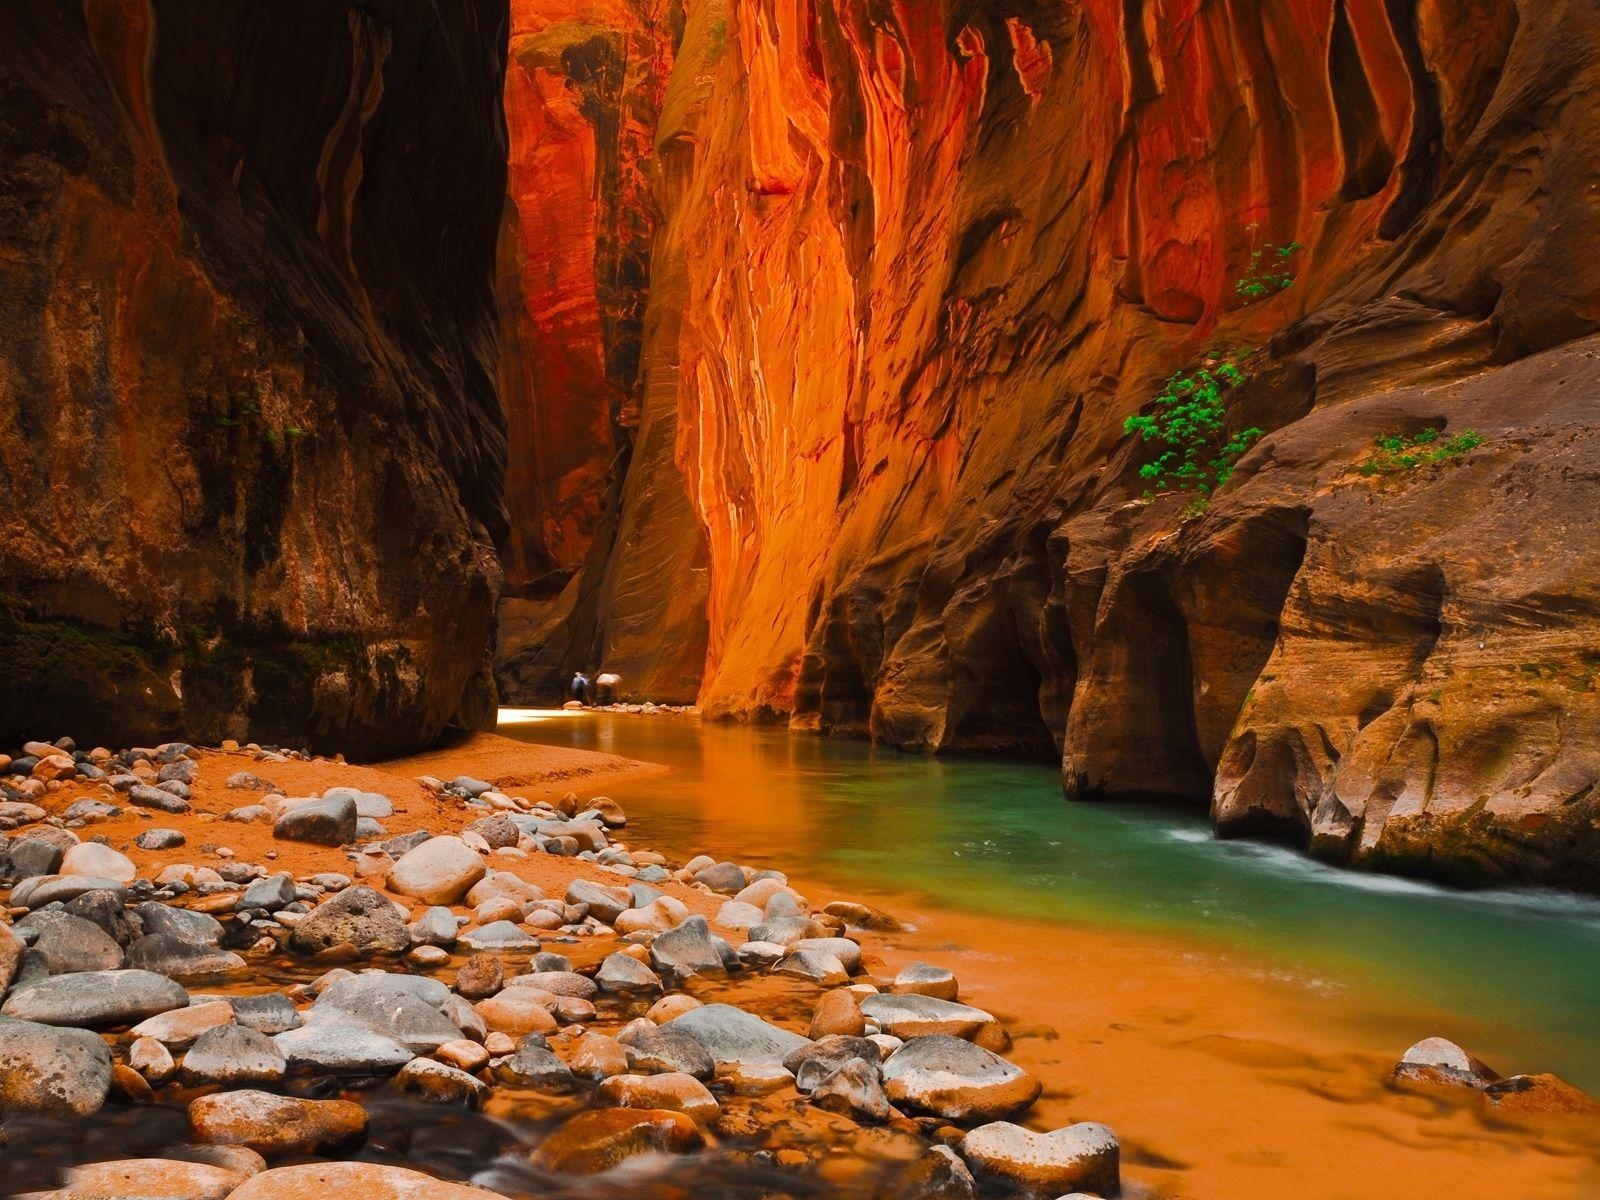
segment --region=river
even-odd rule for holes
[[[1095,1022],[1134,1029],[1108,1060],[1206,1079],[1195,1050],[1216,1070],[1207,1087],[1230,1089],[1230,1104],[1272,1105],[1285,1120],[1364,1122],[1391,1148],[1444,1137],[1482,1161],[1519,1150],[1460,1111],[1431,1121],[1410,1099],[1366,1085],[1411,1042],[1433,1033],[1458,1040],[1505,1074],[1547,1071],[1600,1091],[1600,901],[1556,893],[1454,891],[1424,883],[1322,866],[1281,847],[1212,838],[1204,814],[1141,806],[1066,803],[1050,764],[926,758],[780,730],[701,723],[691,718],[505,710],[499,732],[522,740],[604,751],[666,765],[672,771],[607,788],[630,811],[630,833],[642,844],[782,868],[804,881],[914,916],[938,949],[965,948],[983,1000],[1012,1018],[1054,1018],[1051,1040],[1076,1041],[1075,1062],[1096,1056]],[[1250,1167],[1266,1165],[1264,1195],[1377,1195],[1305,1186],[1318,1169],[1337,1169],[1285,1132],[1292,1145],[1230,1152],[1238,1169],[1211,1176],[1237,1194],[1252,1194]],[[1520,1197],[1600,1194],[1592,1157],[1567,1171],[1505,1176]],[[1141,1136],[1186,1151],[1148,1150],[1158,1191],[1168,1182],[1162,1163],[1184,1163],[1171,1173],[1193,1184],[1206,1141],[1164,1128]],[[1102,1084],[1105,1104],[1159,1122],[1213,1098],[1172,1088],[1165,1103]],[[1475,1195],[1495,1174],[1464,1167],[1455,1186],[1436,1152],[1429,1161],[1382,1168],[1398,1182],[1412,1168],[1440,1194]],[[1097,1092],[1076,1069],[1062,1111],[1085,1120],[1082,1099]],[[1307,1091],[1330,1106],[1289,1116]]]

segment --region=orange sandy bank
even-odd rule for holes
[[[1427,1029],[1385,1030],[1359,1039],[1344,1021],[1326,1020],[1315,999],[1271,979],[1260,964],[1157,937],[964,916],[870,889],[851,892],[795,878],[814,906],[836,899],[869,899],[922,926],[902,934],[862,936],[870,971],[924,958],[956,970],[964,998],[1005,1018],[1017,1039],[1011,1058],[1045,1082],[1045,1094],[1027,1123],[1045,1129],[1080,1120],[1105,1121],[1123,1138],[1125,1194],[1147,1200],[1379,1200],[1392,1196],[1485,1200],[1575,1200],[1600,1194],[1600,1148],[1589,1122],[1546,1116],[1513,1126],[1502,1114],[1485,1114],[1474,1094],[1423,1094],[1393,1090],[1384,1081],[1395,1054]],[[227,855],[303,874],[348,868],[341,851],[275,839],[267,822],[224,822],[220,815],[258,795],[224,786],[235,770],[256,773],[294,796],[347,785],[384,793],[396,809],[383,823],[388,832],[455,832],[467,819],[460,802],[431,793],[416,777],[472,775],[534,799],[574,791],[586,798],[665,770],[636,760],[479,735],[426,754],[360,768],[331,761],[260,763],[248,756],[205,751],[189,815],[127,814],[82,830],[84,836],[103,836],[148,874],[177,861],[219,867]],[[733,983],[733,993],[778,1023],[803,1030],[814,996],[761,977]],[[597,878],[593,864],[543,853],[495,863],[558,896],[577,878]],[[153,824],[178,828],[189,838],[187,845],[160,853],[139,850],[132,839]],[[709,917],[724,898],[670,882],[660,888]],[[493,1104],[500,1116],[539,1111],[538,1097],[504,1093]],[[51,792],[44,805],[56,814],[89,788],[74,786]],[[612,946],[598,940],[570,948],[581,967]],[[643,848],[638,821],[617,836]],[[701,847],[652,846],[682,856]]]

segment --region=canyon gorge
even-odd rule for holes
[[[0,730],[127,742],[254,737],[375,758],[492,721],[494,702],[551,703],[575,669],[619,671],[625,694],[921,752],[1051,756],[1072,796],[1207,805],[1219,833],[1279,838],[1327,860],[1464,881],[1600,886],[1600,181],[1600,14],[1590,0],[541,0],[202,5],[186,0],[0,6],[0,652],[18,678],[0,701]],[[1209,502],[1147,488],[1148,447],[1123,429],[1176,372],[1235,362],[1226,428],[1262,431]],[[1370,472],[1376,440],[1428,431],[1482,439],[1463,454]],[[1259,253],[1293,275],[1252,293]]]

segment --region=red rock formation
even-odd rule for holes
[[[8,680],[0,696],[0,743],[26,734],[128,741],[249,736],[375,754],[428,742],[454,717],[492,715],[486,661],[498,576],[504,434],[495,398],[491,269],[506,164],[500,97],[508,22],[502,5],[443,0],[420,13],[390,0],[221,5],[184,0],[87,0],[82,4],[9,4],[0,9],[0,422],[0,650]]]
[[[1228,4],[1150,0],[990,5],[725,0],[691,7],[655,138],[658,205],[640,423],[656,444],[633,461],[615,549],[552,646],[579,625],[639,694],[682,691],[686,648],[706,647],[699,698],[712,715],[790,715],[793,723],[926,749],[1062,750],[1068,787],[1083,794],[1207,799],[1222,830],[1284,833],[1327,855],[1416,870],[1552,880],[1595,888],[1600,733],[1592,658],[1600,615],[1600,555],[1570,514],[1599,511],[1591,404],[1600,220],[1590,188],[1599,140],[1600,14],[1585,0],[1306,0]],[[1140,500],[1142,451],[1121,430],[1168,376],[1212,344],[1258,347],[1232,419],[1269,430],[1201,519],[1181,520],[1182,499]],[[1464,459],[1374,481],[1353,473],[1377,434],[1427,427],[1479,430],[1489,441]],[[1256,245],[1300,242],[1294,288],[1248,305],[1233,290]]]
[[[514,532],[506,552],[508,583],[512,589],[555,573],[563,580],[582,563],[595,536],[616,460],[638,418],[630,400],[638,359],[653,212],[644,171],[670,61],[662,12],[641,0],[519,0],[514,6],[505,100],[510,137],[509,200],[501,247],[502,350],[500,383],[510,426],[509,506]]]

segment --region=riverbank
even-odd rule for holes
[[[1063,938],[1021,916],[999,923],[933,910],[866,880],[858,891],[693,854],[596,795],[660,787],[662,768],[630,758],[480,735],[433,753],[367,767],[249,752],[149,755],[140,788],[162,783],[172,804],[119,783],[74,778],[38,788],[11,838],[105,839],[90,856],[132,873],[106,887],[143,920],[134,900],[218,916],[216,977],[188,981],[195,995],[283,996],[303,1029],[347,1028],[350,1004],[332,998],[358,984],[399,1004],[416,989],[461,1035],[446,1046],[405,1045],[402,1063],[308,1061],[293,1029],[278,1087],[308,1104],[359,1099],[366,1141],[341,1153],[483,1183],[504,1195],[605,1195],[640,1181],[587,1175],[650,1148],[680,1151],[659,1181],[733,1196],[771,1191],[836,1196],[967,1195],[948,1146],[977,1164],[985,1196],[1013,1192],[967,1135],[991,1116],[1013,1115],[1038,1131],[1104,1121],[1118,1134],[1127,1195],[1206,1198],[1383,1196],[1397,1192],[1567,1200],[1600,1178],[1580,1117],[1519,1117],[1468,1089],[1399,1090],[1388,1079],[1397,1052],[1430,1030],[1385,1031],[1398,1042],[1388,1054],[1318,1024],[1316,997],[1252,964],[1161,939],[1084,929]],[[1032,1106],[1008,1100],[984,1114],[895,1090],[893,1059],[928,1017],[870,1011],[879,992],[915,994],[914,978],[969,1005],[954,1027],[1006,1057],[1043,1091]],[[119,1068],[111,1107],[71,1120],[34,1116],[14,1126],[9,1152],[32,1187],[117,1129],[121,1153],[161,1151],[162,1114],[189,1112],[210,1088],[190,1074],[129,1079],[134,1039],[101,1021]],[[676,1018],[731,1003],[758,1023],[740,1034],[797,1046],[835,1021],[847,1036],[882,1029],[867,1063],[858,1044],[818,1078],[789,1074],[768,1054],[715,1060],[662,1090],[665,1066],[696,1067],[689,1047],[659,1043]],[[384,953],[313,934],[319,916],[369,887],[404,906],[412,928]],[[374,827],[337,829],[327,845],[286,836],[285,824],[320,816],[341,787],[365,798]],[[470,887],[423,896],[415,855],[473,876]],[[727,839],[762,819],[758,786],[728,803]],[[845,902],[867,895],[916,928],[896,929]],[[370,1033],[392,1043],[404,1013],[387,1011]],[[19,928],[35,919],[22,882],[11,898]],[[615,1101],[628,1090],[649,1098],[648,1119]],[[1081,1179],[1108,1193],[1102,1155]],[[646,1082],[584,1082],[584,1072],[610,1059],[598,1073]],[[460,1124],[478,1107],[507,1126]],[[6,1005],[39,974],[26,966]],[[444,909],[452,928],[420,934]],[[445,1146],[425,1131],[443,1125],[457,1141]],[[820,939],[799,957],[791,933]],[[378,977],[346,972],[379,965],[399,974]],[[700,1051],[715,1053],[716,1035],[701,1033]],[[308,807],[282,797],[323,796]]]

